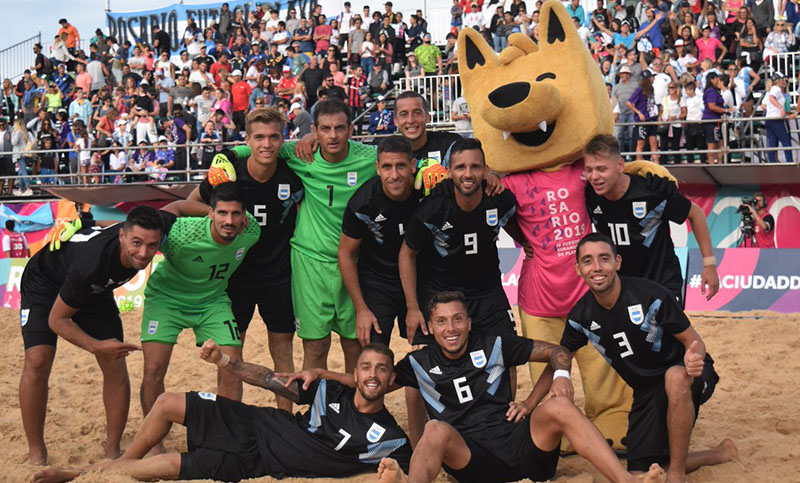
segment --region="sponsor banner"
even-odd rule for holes
[[[800,249],[773,249],[739,248],[737,249],[714,250],[718,263],[718,272],[720,280],[720,291],[708,302],[701,293],[700,288],[702,265],[702,256],[698,249],[689,249],[688,266],[686,274],[686,310],[695,311],[721,310],[726,311],[770,310],[783,313],[800,312],[800,270]]]

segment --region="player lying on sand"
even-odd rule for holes
[[[80,468],[50,469],[34,474],[29,481],[37,483],[64,482],[91,471],[113,471],[141,480],[180,479],[208,479],[232,481],[269,475],[275,477],[339,477],[375,470],[382,457],[397,458],[406,469],[412,452],[408,439],[384,405],[384,397],[393,379],[394,354],[383,344],[370,344],[361,349],[353,375],[355,390],[331,381],[320,381],[305,389],[287,383],[270,369],[236,359],[222,353],[215,342],[209,338],[201,347],[201,358],[215,364],[249,384],[262,387],[300,404],[311,404],[311,409],[304,414],[292,415],[281,409],[255,407],[208,393],[162,393],[145,419],[132,444],[120,459]],[[143,458],[147,453],[164,439],[174,422],[187,427],[188,453],[169,453]]]
[[[550,479],[555,475],[562,435],[566,435],[578,454],[590,461],[605,477],[614,482],[643,481],[653,482],[663,480],[663,470],[654,464],[645,475],[636,476],[627,472],[595,426],[572,403],[573,390],[569,375],[569,355],[563,347],[510,334],[486,336],[478,332],[471,333],[471,320],[467,314],[465,298],[460,292],[443,292],[433,296],[430,303],[428,328],[437,343],[410,353],[395,366],[396,379],[391,389],[409,385],[420,389],[430,418],[412,456],[408,478],[392,459],[382,461],[379,471],[381,481],[431,482],[443,468],[460,481],[515,481],[526,478],[538,481]],[[549,366],[524,403],[511,401],[508,368],[530,362],[548,362]],[[314,369],[291,376],[290,380],[302,377],[305,387],[322,377],[353,386],[352,376]],[[538,404],[547,395],[547,401]]]

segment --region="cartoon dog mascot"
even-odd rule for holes
[[[585,205],[582,150],[594,135],[613,133],[613,120],[610,102],[598,68],[576,31],[566,10],[558,1],[547,1],[542,6],[540,16],[540,42],[538,46],[527,36],[518,33],[509,36],[509,45],[498,56],[475,29],[463,29],[458,38],[459,68],[465,97],[470,107],[475,136],[483,142],[488,166],[496,171],[507,173],[502,182],[517,198],[517,223],[535,255],[523,262],[519,285],[519,301],[523,332],[529,338],[559,343],[568,312],[587,289],[574,270],[575,250],[578,241],[591,230],[591,220]],[[580,368],[585,395],[585,412],[616,449],[622,449],[633,392],[594,349],[588,346],[578,351],[575,357]],[[666,171],[647,163],[631,163],[625,171],[643,175],[648,171],[667,176]],[[531,364],[532,381],[536,381],[544,370],[544,364]]]

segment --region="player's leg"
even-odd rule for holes
[[[292,306],[292,295],[290,282],[266,289],[258,302],[259,312],[267,327],[268,345],[275,372],[290,373],[295,372],[293,345],[294,333],[296,329],[294,322],[295,318]],[[292,412],[292,401],[283,397],[276,397],[277,408]]]
[[[239,336],[243,347],[246,339],[246,333],[253,316],[256,304],[256,297],[254,287],[250,287],[234,279],[229,281],[227,289],[227,293],[231,303],[231,309],[239,332]],[[242,389],[242,381],[238,378],[234,378],[229,383],[236,386],[231,393],[240,395],[239,400],[241,400]],[[220,379],[221,375],[218,371],[218,388],[221,383]],[[244,361],[243,354],[238,358]]]
[[[106,412],[106,431],[105,456],[110,459],[117,459],[120,455],[120,441],[127,422],[129,410],[131,388],[125,358],[112,359],[98,356],[96,358],[103,375],[103,401]]]
[[[669,436],[669,446],[670,462],[667,474],[668,480],[674,482],[685,481],[686,461],[692,428],[695,420],[695,410],[693,405],[691,391],[692,379],[686,372],[685,366],[673,366],[667,370],[664,376],[664,383],[668,401],[667,418],[667,428]]]
[[[543,451],[551,451],[561,445],[562,435],[568,439],[576,452],[591,463],[607,478],[613,482],[635,481],[636,477],[625,470],[619,460],[596,427],[579,411],[569,399],[558,396],[549,399],[534,410],[530,418],[530,427],[531,437],[536,447]],[[644,481],[659,481],[664,472],[655,464],[644,477]]]
[[[293,355],[293,342],[294,332],[285,333],[272,331],[268,330],[268,346],[273,362],[275,372],[286,373],[293,373],[295,370]],[[291,412],[292,410],[292,401],[286,398],[276,396],[276,404],[278,408]]]
[[[176,453],[158,455],[144,459],[107,461],[103,463],[80,468],[53,468],[37,473],[31,477],[30,481],[34,483],[58,483],[72,480],[86,473],[96,471],[111,471],[115,473],[125,475],[141,481],[173,480],[178,479],[181,465],[181,454]]]
[[[412,455],[409,470],[409,482],[432,482],[438,474],[443,464],[456,470],[465,468],[470,461],[471,455],[469,447],[459,432],[449,424],[441,421],[431,420],[426,423],[423,433]]]
[[[353,373],[361,347],[357,339],[355,322],[356,316],[356,312],[354,306],[341,278],[341,273],[338,268],[338,264],[327,264],[326,268],[331,281],[331,293],[334,301],[335,317],[332,328],[340,337],[340,343],[344,354],[345,372],[349,374]]]
[[[159,395],[164,392],[164,379],[167,371],[173,348],[181,331],[187,326],[181,319],[180,311],[171,307],[165,300],[149,297],[145,302],[142,317],[141,339],[143,354],[143,371],[140,395],[143,417],[148,414]]]
[[[121,457],[121,459],[141,459],[153,448],[162,444],[163,440],[169,432],[173,423],[183,424],[186,412],[186,393],[162,393],[157,399],[151,410],[144,419],[130,446]]]
[[[44,439],[44,429],[47,409],[48,391],[48,383],[56,351],[57,335],[50,330],[48,323],[49,307],[36,305],[28,306],[23,298],[21,302],[20,320],[25,351],[23,367],[19,385],[19,398],[22,421],[28,445],[30,463],[34,465],[44,465],[47,461],[47,451]]]
[[[19,400],[23,426],[28,444],[29,462],[34,465],[44,465],[47,461],[47,451],[44,439],[44,430],[47,408],[49,375],[51,371],[57,347],[53,345],[38,345],[28,348],[25,352],[23,368],[19,386]]]
[[[419,390],[411,387],[405,387],[404,389],[408,423],[410,444],[415,449],[423,433],[428,418],[423,398]],[[416,349],[423,346],[415,346]]]
[[[303,342],[303,369],[318,368],[327,369],[327,360],[331,342],[331,333],[335,316],[334,300],[331,294],[331,286],[330,273],[323,263],[301,254],[296,250],[292,250],[291,257],[292,267],[291,290],[293,307],[298,336]]]
[[[168,344],[157,342],[142,342],[143,358],[143,369],[142,382],[140,392],[140,399],[143,415],[146,416],[150,411],[159,395],[165,392],[164,378],[169,365],[173,348],[173,344]]]
[[[207,339],[213,339],[220,347],[222,353],[236,359],[242,360],[242,343],[238,327],[228,300],[224,299],[200,309],[191,326],[195,334],[196,346],[201,346]],[[242,396],[242,386],[241,381],[235,374],[218,368],[217,375],[217,394],[232,400],[240,401]]]

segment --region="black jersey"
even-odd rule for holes
[[[622,286],[619,298],[611,310],[607,310],[598,304],[591,292],[587,292],[570,311],[560,344],[573,353],[590,342],[619,374],[627,384],[635,390],[662,383],[664,374],[671,366],[683,364],[684,346],[672,336],[690,328],[690,323],[670,292],[660,285],[650,280],[636,277],[620,277]]]
[[[359,276],[395,284],[399,287],[398,256],[409,219],[419,205],[422,195],[416,191],[412,192],[408,199],[402,202],[393,201],[384,194],[380,178],[373,177],[362,185],[353,195],[348,203],[343,217],[342,232],[348,237],[361,240],[358,264]]]
[[[500,230],[515,213],[515,197],[509,190],[495,196],[483,195],[480,204],[470,212],[461,211],[455,199],[453,181],[448,179],[439,183],[429,197],[425,199],[409,221],[405,241],[410,248],[421,252],[419,262],[419,286],[427,292],[461,290],[467,297],[484,296],[502,289],[496,240]]]
[[[242,186],[247,204],[246,208],[257,220],[261,228],[260,240],[248,251],[242,264],[230,278],[245,283],[254,282],[270,284],[277,283],[288,283],[291,275],[290,252],[289,242],[294,232],[297,214],[297,205],[304,195],[304,189],[299,177],[281,160],[277,160],[277,170],[267,182],[262,183],[252,178],[247,168],[247,157],[232,160],[236,173],[236,183]],[[202,181],[199,192],[203,200],[208,203],[214,188],[207,179]]]
[[[259,408],[254,419],[262,458],[273,476],[311,477],[316,476],[345,476],[375,469],[383,457],[395,458],[407,473],[412,451],[407,436],[386,408],[374,414],[359,413],[354,404],[355,390],[333,381],[323,380],[313,383],[307,391],[300,390],[300,404],[311,404],[311,409],[304,414],[298,413],[292,416],[287,413],[269,408]]]
[[[457,134],[445,131],[426,131],[427,137],[427,143],[419,149],[413,152],[414,157],[418,161],[428,158],[434,158],[438,160],[442,166],[449,167],[450,150],[453,144],[462,137]]]
[[[683,281],[679,261],[675,253],[668,222],[682,223],[686,220],[692,203],[678,192],[676,185],[668,179],[656,176],[649,175],[645,178],[638,176],[630,176],[630,186],[622,198],[616,201],[611,201],[596,194],[590,184],[586,188],[586,205],[597,231],[610,236],[614,241],[622,258],[620,274],[646,278],[657,282],[669,289],[675,297],[681,295]]]
[[[506,412],[512,396],[508,368],[528,363],[533,346],[533,340],[512,335],[480,336],[470,334],[467,351],[461,358],[454,360],[445,357],[437,345],[432,344],[411,353],[396,364],[396,385],[415,387],[420,390],[430,418],[447,422],[460,432],[476,440],[490,442],[510,430],[511,423],[506,420]]]
[[[123,285],[138,273],[137,269],[124,267],[121,262],[120,253],[119,231],[124,224],[120,223],[103,228],[95,227],[81,230],[76,233],[58,251],[51,251],[45,248],[36,253],[27,264],[23,273],[20,290],[22,297],[31,303],[51,306],[58,294],[68,306],[78,309],[92,307],[113,298],[113,290]],[[165,235],[176,219],[174,214],[163,211],[159,211],[165,226]]]

